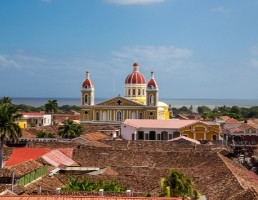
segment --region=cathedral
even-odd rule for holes
[[[154,72],[151,72],[151,76],[149,81],[147,83],[144,76],[140,72],[138,63],[133,63],[133,71],[126,77],[125,82],[124,89],[125,93],[124,96],[119,96],[121,95],[115,97],[96,104],[94,102],[94,85],[90,77],[90,73],[86,71],[86,79],[83,81],[81,91],[81,108],[80,119],[82,124],[97,125],[105,125],[120,126],[122,122],[128,119],[162,119],[164,120],[169,119],[168,105],[162,102],[159,102],[159,90],[158,85],[154,77]]]

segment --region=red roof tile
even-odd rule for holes
[[[182,200],[182,198],[175,197],[175,198],[149,197],[116,197],[106,196],[102,197],[90,196],[86,197],[88,196],[56,196],[58,195],[53,196],[47,195],[49,196],[31,195],[27,196],[23,195],[24,196],[1,196],[1,200],[69,200],[73,199],[80,200],[149,200],[160,199],[167,200],[165,199],[174,200]]]
[[[12,166],[29,160],[32,159],[34,160],[40,157],[50,151],[51,151],[51,149],[45,148],[15,148],[12,153],[9,159],[5,164],[5,166]]]

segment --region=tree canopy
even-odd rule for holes
[[[72,138],[79,137],[83,132],[83,127],[79,124],[74,124],[72,120],[67,119],[64,123],[63,125],[58,128],[59,134],[62,138]]]
[[[21,138],[22,133],[21,129],[17,121],[22,115],[18,113],[16,108],[14,107],[9,98],[4,97],[4,99],[1,99],[0,102],[0,168],[4,167],[3,166],[3,148],[4,140],[8,139],[12,141],[17,141],[20,136]]]
[[[161,178],[161,189],[162,191],[161,196],[170,197],[184,197],[182,198],[188,197],[196,199],[200,197],[201,195],[199,191],[195,189],[194,188],[194,183],[192,179],[177,169],[173,168],[172,168],[170,172],[169,177],[165,178]]]

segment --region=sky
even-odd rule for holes
[[[132,72],[134,62],[138,62],[140,71],[145,77],[147,82],[150,78],[150,74],[153,70],[159,87],[159,97],[170,99],[258,99],[258,0],[131,0],[0,0],[0,97],[64,97],[79,98],[81,94],[81,87],[86,75],[86,71],[90,71],[90,77],[94,84],[96,98],[111,98],[119,95],[124,96],[124,82],[128,74]]]

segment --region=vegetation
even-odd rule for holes
[[[36,137],[39,138],[55,138],[55,135],[53,133],[41,130],[37,133]]]
[[[99,180],[96,182],[95,182],[88,178],[83,180],[79,180],[79,178],[72,179],[71,177],[68,177],[68,182],[63,188],[64,190],[69,191],[99,191],[100,189],[104,189],[104,191],[111,192],[122,192],[126,191],[126,189],[125,187],[121,187],[118,182],[114,181],[107,181]]]
[[[48,100],[48,102],[44,105],[46,113],[50,113],[51,115],[51,124],[53,124],[53,113],[56,113],[58,109],[58,105],[57,100]]]
[[[193,180],[178,170],[174,168],[171,169],[171,170],[168,178],[161,178],[161,189],[162,191],[161,196],[170,197],[182,197],[184,198],[189,197],[194,199],[198,199],[201,195],[199,191],[193,188],[194,184]]]
[[[79,124],[74,124],[72,120],[67,119],[64,123],[63,125],[58,128],[59,134],[62,138],[74,138],[80,136],[83,132],[83,127]]]
[[[16,108],[13,105],[10,98],[8,97],[4,97],[4,98],[0,100],[0,168],[3,168],[3,150],[4,140],[8,139],[12,141],[17,141],[20,136],[21,138],[22,133],[21,129],[17,122],[18,119],[21,118],[22,115],[18,113]]]
[[[240,107],[236,106],[228,107],[224,105],[224,106],[219,107],[215,107],[213,110],[210,108],[206,106],[200,106],[197,108],[197,112],[201,115],[203,119],[212,120],[213,120],[218,117],[223,116],[228,116],[230,117],[238,120],[241,121],[246,118],[258,118],[258,106],[254,106],[249,108],[244,107]],[[186,106],[184,106],[180,108],[171,108],[173,115],[182,114],[189,114],[193,113],[193,108],[191,105],[188,109]]]

